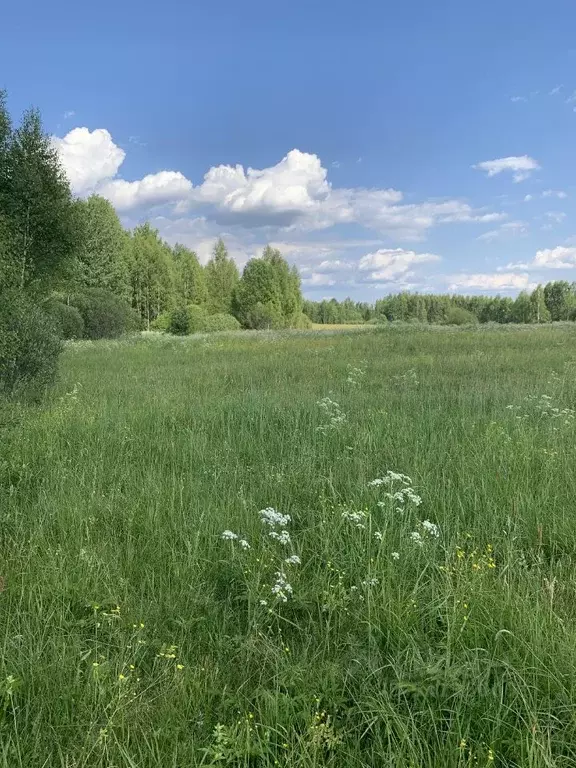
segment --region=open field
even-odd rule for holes
[[[361,768],[419,768],[576,766],[576,368],[576,330],[566,326],[462,330],[395,328],[358,333],[262,333],[69,344],[64,354],[59,389],[44,408],[2,411],[0,451],[1,567],[0,578],[0,767],[5,768],[189,768],[203,765]]]

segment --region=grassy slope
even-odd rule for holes
[[[0,450],[1,567],[0,622],[0,767],[5,768],[187,768],[195,765],[448,767],[455,766],[576,766],[576,619],[575,424],[570,416],[543,416],[525,396],[549,394],[560,408],[574,405],[576,355],[571,327],[464,331],[395,329],[357,334],[299,333],[71,345],[64,355],[60,390],[47,409],[27,412],[3,434]],[[283,548],[265,535],[256,513],[268,505],[292,516],[289,529],[302,566],[284,566],[295,594],[287,603],[275,603],[270,592]],[[424,504],[400,512],[376,506],[383,493],[366,485],[389,468],[409,475]],[[348,418],[344,426],[325,435],[316,428],[327,422],[316,402],[327,395],[339,403]],[[225,528],[245,535],[253,548],[245,551],[219,537]],[[370,512],[363,530],[342,517],[342,509]],[[367,370],[360,386],[347,383],[349,363]],[[439,525],[440,537],[427,536],[417,523],[426,518]],[[409,539],[414,529],[425,534],[422,548]]]

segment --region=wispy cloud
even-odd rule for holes
[[[483,161],[472,166],[472,168],[486,172],[488,177],[492,177],[505,172],[512,173],[514,182],[520,182],[528,178],[533,171],[540,169],[540,167],[536,160],[526,154],[522,156],[510,156],[491,160]]]
[[[68,119],[72,118],[76,114],[74,110],[67,110],[69,111],[65,111],[63,115],[63,119]]]

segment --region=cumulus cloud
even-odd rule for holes
[[[60,159],[69,179],[73,192],[80,195],[94,191],[98,184],[115,176],[124,160],[125,152],[115,144],[109,132],[105,129],[96,129],[92,132],[83,126],[72,130],[63,138],[53,137],[52,141],[58,152]]]
[[[63,138],[53,138],[75,194],[83,195],[95,192],[107,197],[121,211],[169,203],[174,204],[176,215],[192,214],[209,218],[222,226],[237,226],[251,229],[273,227],[292,232],[306,232],[328,228],[340,224],[356,224],[399,239],[421,240],[432,227],[442,224],[469,222],[485,223],[505,219],[505,214],[473,209],[467,202],[454,199],[405,204],[402,192],[388,188],[334,188],[327,179],[327,171],[317,155],[293,149],[276,164],[262,169],[227,165],[214,166],[207,171],[201,183],[195,186],[179,171],[165,170],[129,182],[118,175],[126,153],[115,144],[109,132],[104,129],[75,128]]]
[[[478,170],[485,171],[488,177],[492,177],[504,172],[512,172],[514,182],[520,182],[528,178],[534,170],[538,170],[540,167],[537,161],[527,155],[521,156],[512,156],[485,161],[481,162],[471,167]]]
[[[501,273],[484,273],[452,275],[447,278],[449,282],[449,290],[454,291],[458,291],[462,289],[475,289],[493,291],[498,291],[521,290],[530,287],[529,274],[507,273],[503,272]]]
[[[530,262],[524,263],[521,262],[508,264],[505,269],[543,270],[541,269],[571,269],[576,267],[576,247],[564,246],[558,246],[551,248],[538,250],[534,258]]]
[[[181,172],[167,171],[162,171],[155,174],[150,174],[139,180],[131,182],[120,179],[115,179],[101,184],[97,189],[98,193],[107,198],[119,211],[123,211],[146,205],[152,206],[179,201],[191,191],[193,185]]]

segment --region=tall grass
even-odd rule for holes
[[[576,613],[575,334],[570,327],[543,328],[452,331],[389,328],[361,333],[268,333],[72,344],[65,349],[59,391],[42,408],[2,411],[0,457],[0,767],[5,768],[181,768],[206,765],[311,767],[455,768],[459,766],[576,766]],[[269,507],[291,518],[275,528],[262,522],[259,511]],[[422,502],[385,496],[409,485]],[[411,478],[370,486],[390,470]],[[268,534],[287,530],[288,544]],[[337,405],[341,418],[335,418],[324,398]],[[281,575],[293,590],[275,588]]]

